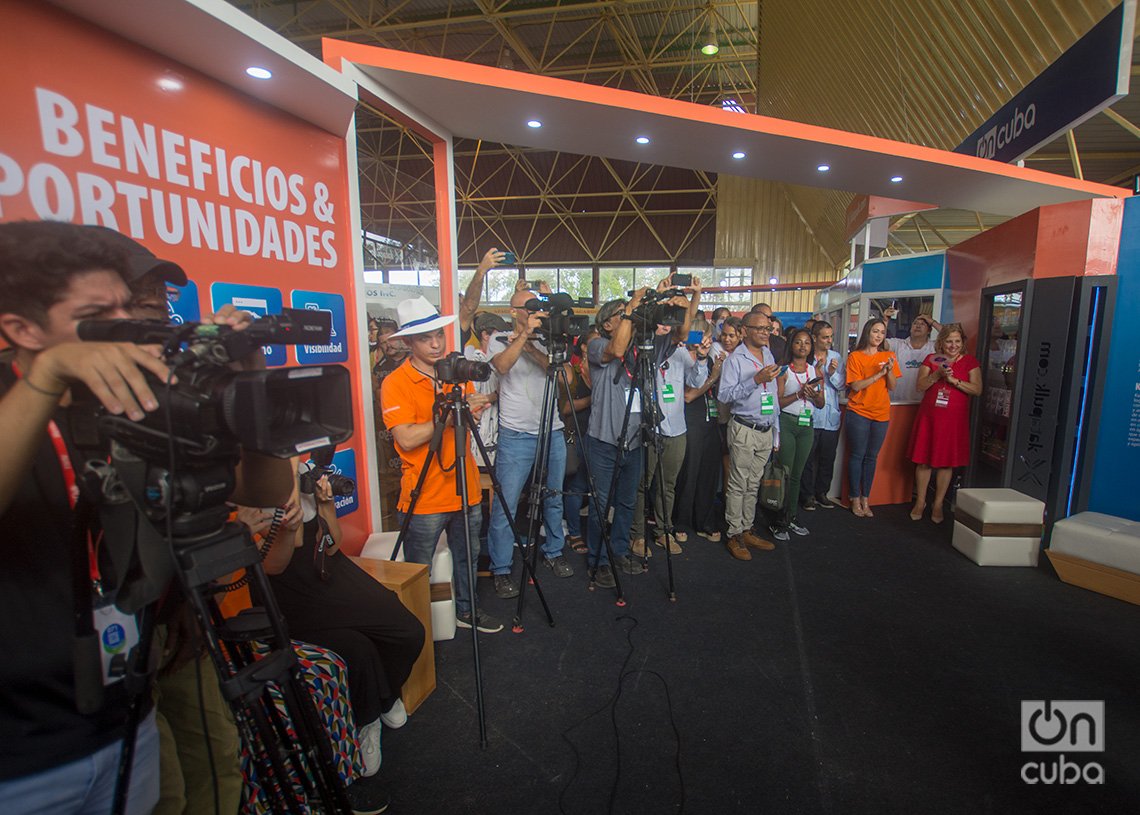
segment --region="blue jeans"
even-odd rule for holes
[[[624,453],[620,468],[615,472],[619,450],[617,446],[592,437],[589,441],[589,466],[594,479],[594,501],[589,510],[588,543],[588,568],[608,564],[608,555],[602,543],[601,524],[608,512],[607,502],[612,482],[617,478],[617,484],[614,496],[614,516],[610,531],[610,542],[615,558],[628,555],[633,514],[640,482],[643,456],[639,447]]]
[[[3,803],[3,811],[9,815],[103,815],[111,811],[117,773],[123,743],[120,739],[83,758],[33,774],[0,782],[0,799]],[[148,815],[159,801],[159,738],[153,710],[139,725],[130,780],[126,812],[130,815]]]
[[[520,536],[526,536],[526,524],[519,519],[518,504],[523,488],[530,480],[537,453],[538,436],[517,432],[505,427],[500,427],[495,466],[495,473],[500,485],[504,500],[513,513]],[[561,431],[553,431],[551,435],[546,484],[554,492],[546,497],[542,504],[547,536],[542,547],[545,558],[551,559],[561,555],[565,542],[562,526],[563,505],[561,492],[566,464],[565,437]],[[491,513],[488,539],[492,574],[510,574],[515,540],[502,502],[494,501]]]
[[[471,612],[472,604],[468,583],[468,559],[464,540],[463,513],[458,510],[451,512],[413,515],[404,542],[405,558],[407,562],[425,564],[429,566],[429,578],[432,559],[441,533],[446,529],[448,545],[452,555],[453,565],[453,586],[455,594],[457,612],[465,614]],[[480,552],[479,533],[481,522],[480,504],[476,503],[468,506],[466,513],[473,557],[477,560]],[[397,512],[397,522],[402,525],[405,513]]]
[[[887,432],[889,421],[875,421],[848,410],[845,417],[847,440],[850,455],[848,464],[849,472],[849,495],[853,498],[869,497],[876,467],[877,457]]]

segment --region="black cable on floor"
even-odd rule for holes
[[[626,632],[629,649],[620,669],[616,688],[613,694],[604,704],[564,730],[561,735],[570,747],[574,756],[573,771],[559,795],[559,808],[562,815],[569,815],[565,807],[565,796],[576,780],[581,764],[581,755],[569,735],[575,729],[608,708],[615,738],[616,762],[616,774],[610,791],[608,811],[612,815],[616,805],[621,779],[621,735],[617,720],[617,707],[622,695],[626,678],[643,674],[655,677],[661,681],[665,693],[669,720],[676,742],[674,762],[680,788],[680,799],[677,810],[678,814],[683,813],[686,799],[684,779],[681,761],[681,734],[676,724],[668,682],[659,672],[646,669],[627,670],[635,649],[632,639],[632,635],[639,622],[633,616],[621,615],[615,621],[628,620],[632,622]]]

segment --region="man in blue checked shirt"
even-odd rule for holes
[[[729,356],[722,369],[718,398],[731,406],[732,419],[727,428],[730,463],[728,481],[725,488],[728,535],[727,547],[733,558],[750,561],[749,547],[765,550],[775,549],[775,544],[760,537],[752,530],[758,493],[764,469],[773,451],[779,447],[778,401],[775,382],[779,369],[768,346],[771,324],[767,315],[752,311],[742,321],[743,341]]]
[[[830,509],[836,506],[827,496],[832,481],[834,462],[839,438],[840,416],[839,398],[846,386],[846,371],[839,354],[833,349],[834,329],[827,321],[817,320],[812,329],[817,357],[814,362],[816,369],[823,378],[825,403],[824,408],[818,411],[814,419],[814,443],[801,478],[802,508],[809,511],[819,508]]]

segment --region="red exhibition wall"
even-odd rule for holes
[[[196,319],[229,302],[257,313],[274,313],[283,306],[332,310],[336,335],[328,346],[277,347],[270,364],[338,362],[352,373],[355,428],[365,427],[358,351],[353,258],[344,134],[329,133],[66,13],[38,3],[0,0],[0,101],[5,113],[0,138],[0,220],[49,219],[110,226],[140,241],[159,256],[180,263],[192,281],[185,289],[170,289],[172,318]],[[368,505],[370,471],[360,433],[338,453],[337,466],[358,481],[357,498],[338,505],[347,550],[356,552],[371,529]]]

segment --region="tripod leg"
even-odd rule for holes
[[[406,537],[411,521],[414,509],[422,490],[433,457],[437,457],[442,443],[442,438],[445,425],[438,414],[438,405],[433,410],[433,415],[435,419],[432,436],[429,442],[428,452],[422,467],[416,484],[410,494],[410,501],[408,509],[404,516],[395,546],[389,559],[392,561],[396,560]],[[486,455],[484,451],[484,460],[486,460]]]
[[[672,602],[676,599],[671,548],[673,537],[672,521],[666,508],[664,499],[665,483],[663,470],[664,444],[659,428],[655,425],[646,428],[647,436],[646,457],[648,461],[648,445],[653,445],[654,461],[653,472],[646,472],[642,482],[645,486],[645,523],[648,530],[647,519],[651,501],[658,516],[657,520],[658,528],[664,536],[668,586],[667,595]],[[648,387],[655,410],[658,403],[658,393],[656,371],[652,359],[643,353],[641,367],[642,385]],[[656,480],[656,494],[653,486]],[[648,545],[645,552],[648,556]]]
[[[460,498],[460,512],[462,517],[463,543],[467,556],[466,577],[470,604],[472,649],[476,684],[476,697],[480,742],[482,748],[487,748],[487,734],[483,682],[481,668],[478,634],[478,605],[476,591],[475,558],[471,543],[470,523],[468,518],[469,498],[466,471],[468,450],[466,432],[473,419],[461,398],[450,402],[449,407],[452,411],[455,442],[455,473],[457,488]]]
[[[489,460],[486,449],[477,431],[477,425],[473,416],[468,412],[464,412],[464,418],[469,432],[473,433],[477,448],[491,480],[493,495],[503,510],[514,540],[520,540],[516,518],[505,500],[500,483]],[[525,587],[528,574],[535,587],[536,593],[543,607],[549,625],[553,626],[555,622],[535,575],[533,566],[524,555],[522,562],[523,576],[520,587],[520,597]],[[513,622],[512,629],[517,633],[521,633],[521,610]]]

